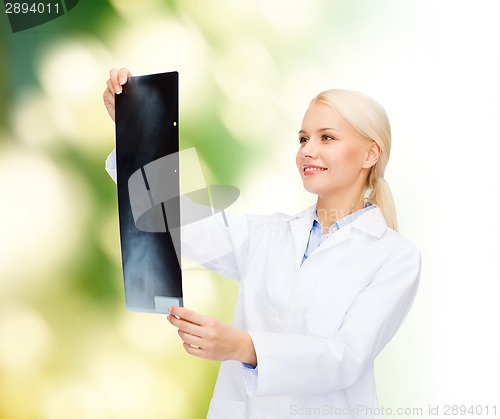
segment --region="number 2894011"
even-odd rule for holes
[[[9,3],[5,3],[5,14],[53,14],[58,15],[64,12],[60,6],[59,2],[48,3],[38,2],[33,2],[13,3],[7,2]]]

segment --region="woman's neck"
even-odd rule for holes
[[[318,219],[320,222],[324,233],[328,233],[330,226],[340,219],[361,209],[364,208],[363,192],[351,194],[345,196],[331,196],[326,198],[324,197],[318,196],[316,210]]]

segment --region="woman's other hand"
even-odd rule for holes
[[[133,76],[127,68],[123,68],[119,69],[114,68],[109,71],[109,78],[107,81],[107,87],[104,92],[103,95],[104,104],[112,120],[115,121],[115,94],[120,94],[122,91],[122,86],[127,83],[129,77]]]
[[[185,349],[189,354],[202,358],[216,361],[235,360],[242,362],[255,367],[257,364],[255,349],[251,338],[248,332],[239,330],[214,318],[202,315],[182,307],[171,307],[168,319],[170,323],[179,329],[178,333],[183,341],[183,345]]]

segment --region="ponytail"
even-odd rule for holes
[[[367,194],[366,199],[373,204],[380,208],[381,211],[388,226],[393,230],[398,231],[398,223],[394,200],[389,186],[385,179],[381,177],[371,180],[371,172],[368,178],[369,194]]]

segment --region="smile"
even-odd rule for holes
[[[303,166],[303,170],[304,176],[307,176],[316,174],[320,172],[328,170],[325,168],[317,166]]]

